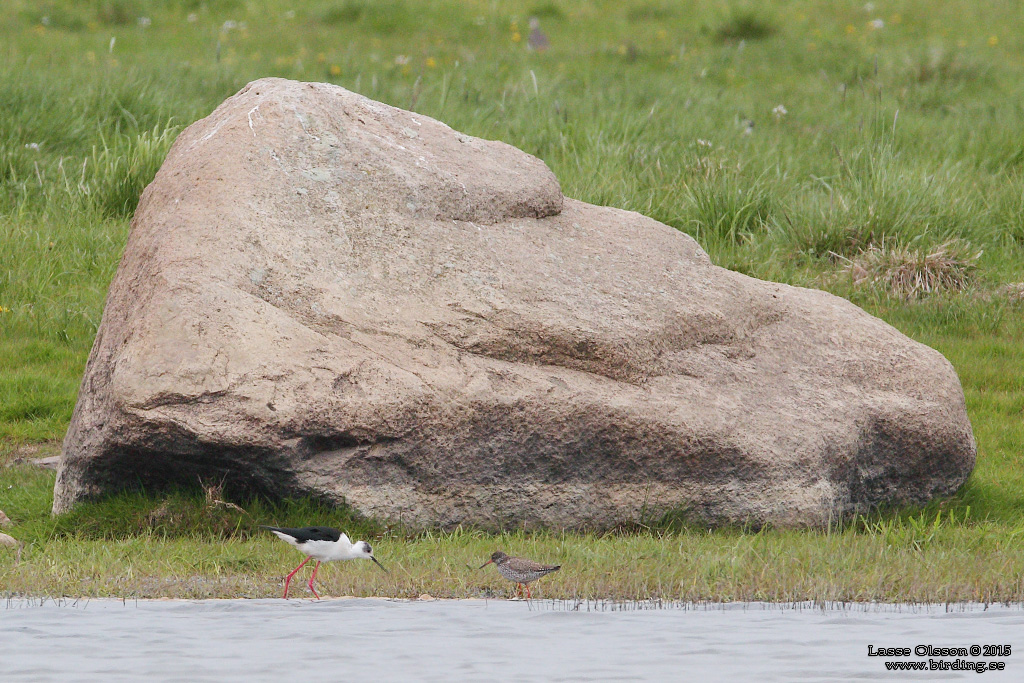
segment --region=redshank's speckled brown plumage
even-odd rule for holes
[[[509,556],[501,551],[497,551],[492,554],[491,558],[480,567],[481,569],[489,564],[494,563],[501,575],[517,584],[517,593],[520,587],[525,586],[527,599],[532,596],[529,583],[560,569],[560,565],[544,565],[525,558]]]

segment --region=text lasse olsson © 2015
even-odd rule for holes
[[[980,673],[1005,670],[1005,661],[993,660],[963,659],[967,657],[1009,657],[1012,651],[1011,645],[982,645],[974,644],[967,647],[938,647],[920,644],[914,647],[878,647],[868,644],[868,657],[900,658],[913,656],[929,658],[925,660],[917,660],[905,661],[901,659],[894,661],[885,661],[886,670],[915,671],[973,671]],[[950,660],[934,658],[952,658]]]
[[[996,657],[1011,656],[1011,645],[972,645],[968,647],[936,647],[929,645],[918,645],[913,648],[907,647],[878,647],[868,644],[868,656],[889,657],[909,657],[913,655],[921,657],[929,656],[936,657],[958,657],[975,656]]]

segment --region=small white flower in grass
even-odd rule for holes
[[[292,19],[296,16],[296,12],[294,10],[290,10],[285,12],[284,17],[287,19]]]
[[[871,2],[869,2],[864,5],[863,9],[867,13],[873,12],[875,9],[875,4]]]
[[[884,28],[884,21],[881,19],[875,19],[869,22],[869,26],[873,29],[878,30]]]
[[[32,142],[34,143],[29,143],[25,145],[25,148],[34,151],[40,151],[40,147],[39,143]]]
[[[788,113],[788,111],[784,105],[780,104],[772,109],[772,114],[775,116],[776,120],[780,120],[785,117]]]
[[[396,65],[405,65],[409,63],[409,57],[405,55],[397,55],[394,60]]]
[[[198,21],[198,14],[194,12],[187,14],[187,21],[190,23],[194,23]]]
[[[226,20],[223,24],[221,28],[222,31],[227,32],[238,28],[238,23],[234,20]]]
[[[137,22],[140,27],[145,28],[149,27],[152,23],[151,18],[143,16],[137,19]]]
[[[713,146],[712,142],[708,140],[704,139],[697,139],[696,143],[698,146],[710,148]]]
[[[50,24],[50,18],[49,16],[45,16],[40,19],[40,23],[44,26],[49,26]]]

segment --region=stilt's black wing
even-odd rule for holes
[[[292,537],[300,544],[310,541],[322,541],[337,542],[341,536],[341,532],[336,529],[328,527],[283,528],[268,526],[263,526],[262,528],[282,533]]]

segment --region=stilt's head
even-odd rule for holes
[[[359,541],[354,544],[352,549],[356,557],[362,559],[368,559],[374,562],[380,569],[386,573],[389,573],[373,555],[372,546],[367,542],[363,541]]]
[[[500,564],[509,557],[504,552],[500,551],[495,551],[489,560],[483,564],[480,568],[481,569],[491,563]]]

